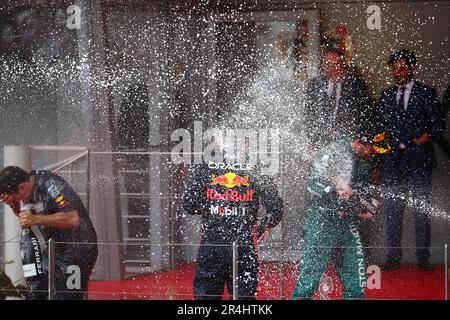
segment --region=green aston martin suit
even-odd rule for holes
[[[342,267],[337,270],[342,283],[344,299],[355,299],[364,297],[364,289],[366,285],[366,272],[364,256],[361,240],[357,227],[358,219],[357,215],[360,209],[355,201],[358,196],[370,198],[371,189],[369,185],[369,179],[370,163],[359,158],[354,154],[349,139],[339,139],[324,147],[318,154],[314,162],[307,186],[309,192],[313,195],[312,206],[307,210],[303,226],[303,234],[304,238],[297,282],[292,295],[292,299],[298,299],[311,298],[318,288],[321,277],[329,262],[333,247],[345,247]],[[354,194],[350,200],[342,200],[335,191],[338,184],[347,184],[351,186]],[[347,213],[343,218],[338,215],[339,210]]]

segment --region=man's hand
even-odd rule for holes
[[[188,172],[186,168],[184,166],[180,166],[177,170],[175,175],[177,180],[182,180],[180,181],[186,180],[187,176],[188,176]]]
[[[336,188],[336,192],[339,196],[341,198],[345,200],[347,200],[352,196],[353,192],[351,187],[349,186],[345,186],[345,187],[341,185],[337,185]]]
[[[382,180],[382,174],[380,170],[379,169],[375,169],[371,171],[369,175],[369,179],[370,183],[376,185],[380,185]]]
[[[359,214],[358,213],[358,217],[365,221],[374,221],[375,219],[375,215],[370,212],[363,212]]]
[[[20,206],[19,203],[13,195],[3,194],[1,194],[0,197],[0,201],[4,202],[5,204],[9,205],[16,215],[19,215],[20,210]]]
[[[428,142],[430,139],[428,133],[426,133],[422,134],[419,138],[415,138],[411,141],[415,144],[419,146],[424,144]]]
[[[5,203],[9,205],[16,203],[18,202],[14,200],[16,199],[11,195],[5,194],[1,194],[0,196],[0,200]]]
[[[347,214],[347,213],[343,211],[338,211],[338,213],[337,213],[339,217],[339,218],[343,218],[348,215]]]
[[[20,212],[19,217],[19,222],[21,226],[21,227],[26,228],[31,227],[37,224],[37,216],[33,214],[30,210],[28,210]]]

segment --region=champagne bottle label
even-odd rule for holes
[[[43,256],[42,252],[38,238],[35,234],[31,228],[25,228],[22,233],[21,242],[21,248],[24,276],[28,278],[29,277],[45,274],[43,263]]]
[[[20,249],[21,253],[24,276],[27,278],[42,275],[46,273],[45,271],[46,267],[45,264],[47,260],[43,253],[47,249],[47,245],[45,241],[45,238],[38,226],[34,226],[30,228],[23,228],[21,237],[20,242]],[[21,211],[33,209],[28,205],[21,206]]]
[[[352,195],[351,202],[351,203],[353,207],[358,209],[358,211],[363,211],[368,212],[374,215],[378,214],[380,202],[376,199],[372,197],[366,197],[356,192]]]

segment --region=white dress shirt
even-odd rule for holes
[[[404,98],[403,103],[404,109],[406,112],[408,104],[410,96],[414,82],[414,79],[412,79],[412,80],[404,85],[405,87]],[[401,93],[401,85],[397,85],[397,95],[396,99],[398,105],[399,101]]]
[[[412,79],[412,80],[404,85],[405,87],[404,97],[403,101],[403,105],[405,112],[407,109],[407,108],[410,96],[414,82],[414,79]],[[400,100],[402,86],[401,85],[397,85],[397,98],[396,96],[397,106],[399,103],[399,98]],[[402,142],[399,146],[400,149],[405,149],[406,147]]]
[[[337,118],[336,117],[339,105],[339,101],[341,96],[342,86],[342,82],[334,83],[330,80],[328,80],[327,95],[330,98],[333,92],[334,86],[336,86],[335,101],[335,106],[333,115],[333,119]]]

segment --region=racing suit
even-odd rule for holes
[[[35,177],[31,200],[29,204],[33,207],[34,214],[41,215],[48,215],[60,212],[78,211],[80,222],[77,228],[66,229],[38,226],[33,226],[34,230],[47,242],[51,238],[55,240],[56,245],[55,250],[56,254],[55,261],[55,277],[56,295],[53,299],[64,300],[82,300],[86,291],[89,278],[97,258],[98,253],[96,232],[89,217],[89,214],[81,200],[69,184],[60,177],[48,171],[32,171],[31,175]],[[26,279],[32,289],[26,298],[32,300],[42,300],[48,298],[48,278],[46,274],[38,277],[34,276]],[[43,251],[44,270],[48,273],[48,248]],[[32,246],[26,243],[21,243],[21,253],[23,258],[29,254],[26,250]]]
[[[362,208],[356,199],[371,199],[372,191],[369,181],[370,163],[359,158],[353,153],[349,139],[340,139],[332,142],[319,151],[313,165],[312,171],[307,183],[307,189],[312,195],[312,206],[307,210],[303,226],[303,235],[304,239],[298,279],[292,294],[292,299],[306,299],[311,298],[318,288],[321,277],[329,262],[334,247],[344,246],[342,265],[336,269],[341,280],[344,299],[352,299],[363,298],[366,284],[366,271],[364,254],[358,229],[358,214]],[[347,183],[353,189],[353,194],[349,200],[345,200],[339,197],[335,190],[336,186],[341,183]],[[338,211],[347,213],[343,217],[339,216]]]
[[[232,279],[232,260],[233,254],[232,247],[233,241],[238,243],[238,291],[237,295],[239,299],[255,299],[256,290],[258,282],[257,277],[258,272],[256,243],[257,233],[261,234],[264,229],[275,227],[282,218],[283,208],[283,202],[272,179],[268,176],[258,174],[255,166],[249,164],[209,163],[194,168],[189,179],[183,198],[183,209],[190,214],[202,214],[202,236],[198,254],[194,282],[194,299],[221,299],[225,282],[229,293],[233,294]],[[266,215],[258,221],[258,209],[261,202],[266,207]]]

